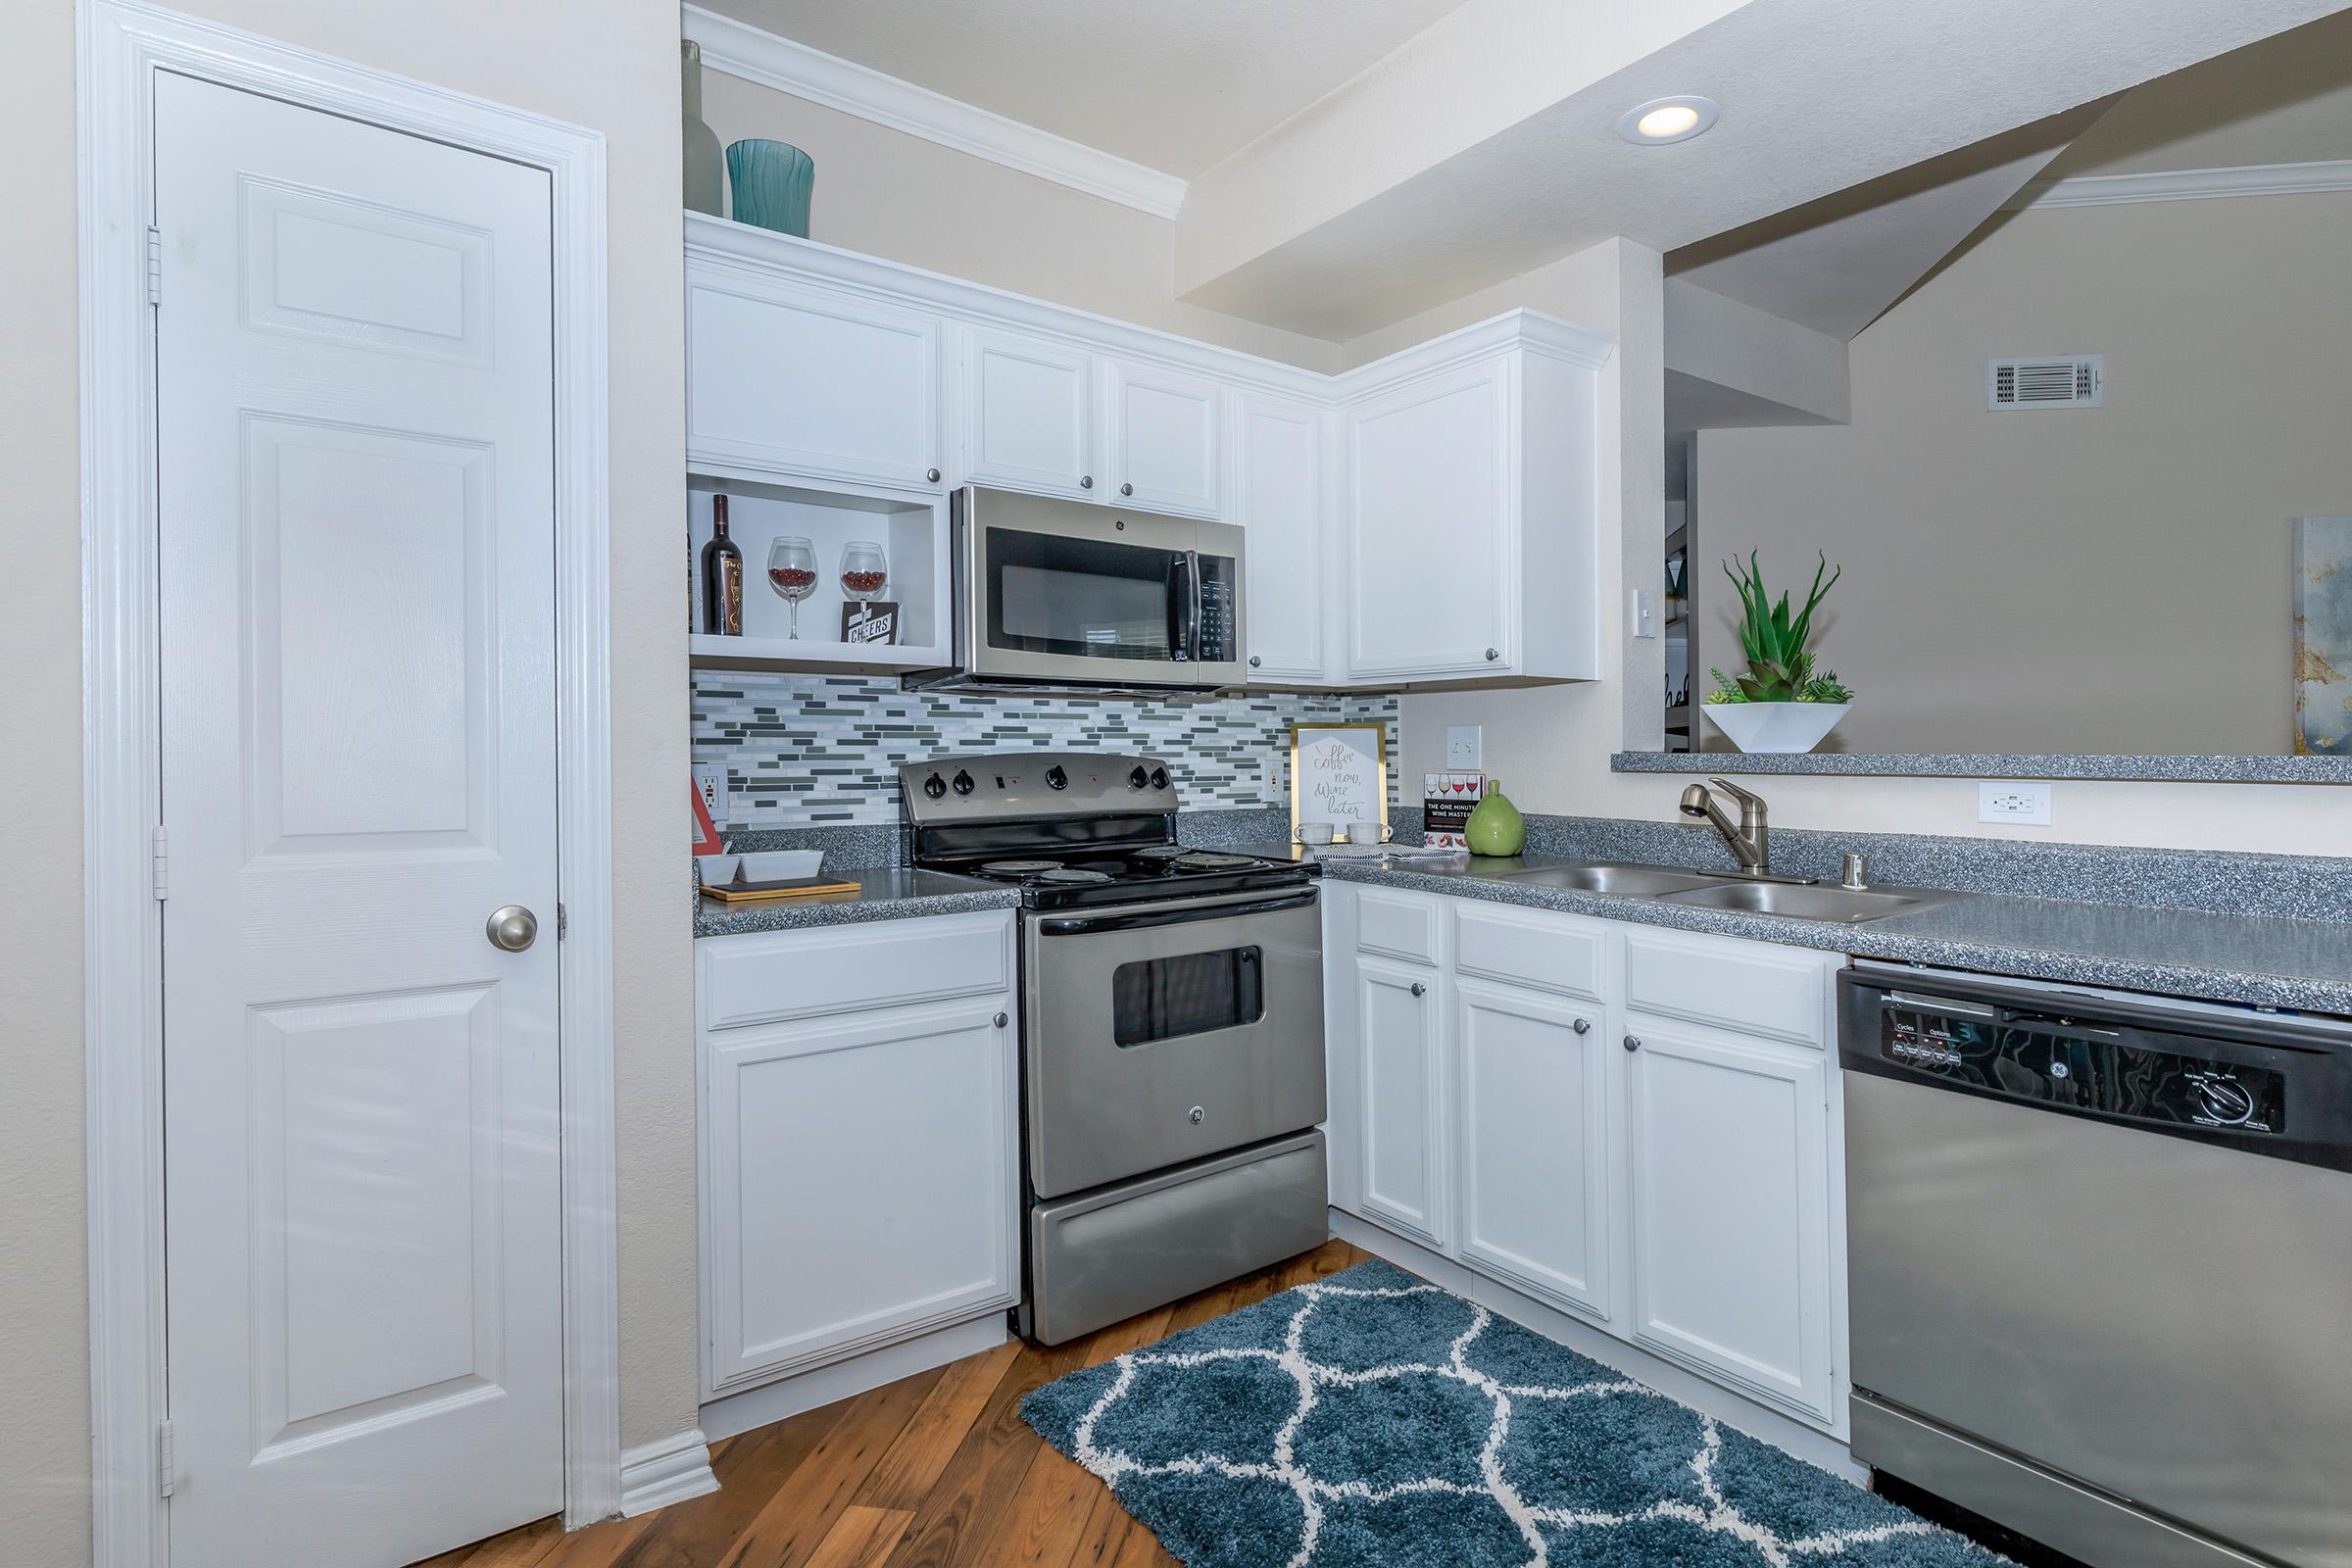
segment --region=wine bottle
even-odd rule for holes
[[[743,563],[741,551],[729,538],[728,498],[723,494],[713,496],[713,537],[702,548],[701,561],[705,631],[712,634],[736,636],[743,635]]]

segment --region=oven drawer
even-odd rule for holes
[[[705,1028],[715,1030],[1004,992],[1011,982],[1007,912],[992,910],[967,914],[923,916],[812,929],[705,939],[699,945]]]
[[[1033,1207],[1030,1214],[1030,1336],[1044,1345],[1055,1345],[1315,1248],[1329,1238],[1325,1152],[1321,1133],[1312,1130],[1140,1180]]]

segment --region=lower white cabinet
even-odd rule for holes
[[[1434,972],[1385,958],[1365,957],[1358,962],[1353,992],[1360,1042],[1358,1084],[1361,1203],[1366,1214],[1402,1233],[1443,1250],[1450,1238],[1445,1200],[1450,1121],[1447,1115],[1440,1008]]]
[[[1833,1417],[1832,1277],[1827,1079],[1832,1067],[1821,1051],[1720,1033],[1630,1014],[1627,1092],[1636,1340],[1826,1420]]]
[[[703,1097],[702,1200],[705,1398],[717,1396],[1012,1305],[1019,1296],[1016,1041],[1011,1022],[1012,929],[1006,910],[703,940],[698,946],[698,1020]],[[826,1010],[774,1022],[713,1028],[713,1000],[753,973],[766,973],[780,997],[805,989],[828,997]],[[944,963],[885,978],[868,959],[895,952],[918,925]],[[827,983],[830,976],[866,969],[875,982],[852,997]]]
[[[1329,1030],[1334,1204],[1794,1416],[1836,1432],[1842,1427],[1843,1312],[1836,1060],[1828,1048],[1838,955],[1337,882],[1325,887],[1328,992],[1337,999]],[[1710,1022],[1629,1007],[1629,972],[1642,993]]]
[[[1599,1007],[1523,989],[1462,979],[1453,981],[1452,1035],[1461,1143],[1459,1153],[1459,1257],[1533,1292],[1605,1321],[1610,1317],[1610,1119],[1605,1029]]]

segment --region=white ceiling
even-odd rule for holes
[[[1459,5],[1464,0],[700,0],[712,11],[898,78],[1167,173],[1189,178],[1243,147],[1368,67]]]

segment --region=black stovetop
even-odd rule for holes
[[[1009,850],[985,857],[917,858],[917,866],[1020,887],[1026,905],[1041,908],[1087,906],[1297,886],[1310,878],[1310,868],[1300,864],[1216,851],[1197,850],[1171,842],[1107,851],[1100,847]]]

